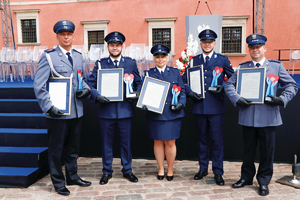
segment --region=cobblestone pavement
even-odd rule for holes
[[[57,194],[54,190],[49,175],[48,175],[27,188],[0,188],[0,200],[12,199],[37,200],[52,200],[56,199],[73,200],[117,200],[140,199],[154,199],[199,200],[218,199],[253,200],[260,199],[285,200],[300,199],[300,189],[295,188],[274,182],[284,176],[291,175],[291,164],[274,164],[274,173],[273,178],[269,186],[270,194],[265,197],[258,195],[258,182],[255,180],[253,185],[238,189],[234,189],[230,186],[239,179],[241,162],[224,162],[224,174],[225,186],[216,186],[211,169],[211,162],[208,176],[201,180],[194,180],[193,177],[199,169],[197,161],[177,160],[174,166],[174,179],[170,182],[165,179],[161,181],[157,180],[156,177],[158,168],[155,160],[138,159],[134,159],[132,164],[133,172],[139,179],[139,183],[132,183],[123,178],[121,171],[121,163],[119,158],[115,158],[113,162],[113,176],[107,185],[99,185],[99,180],[102,175],[102,165],[101,158],[88,158],[80,157],[78,161],[79,174],[82,179],[92,181],[91,187],[67,186],[71,193],[69,196],[65,197]]]

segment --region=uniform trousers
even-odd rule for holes
[[[199,134],[199,142],[198,140],[199,148],[199,163],[201,171],[208,171],[209,157],[209,138],[212,143],[212,169],[214,174],[218,174],[223,175],[223,158],[224,154],[223,139],[223,128],[224,114],[210,115],[195,114],[196,121],[198,126]]]
[[[80,134],[81,130],[82,118],[68,119],[53,119],[47,118],[47,124],[49,144],[48,152],[49,168],[51,179],[53,184],[55,188],[60,188],[65,186],[65,179],[64,175],[62,171],[62,167],[63,163],[65,164],[66,176],[66,181],[76,181],[80,179],[77,173],[77,159],[79,154],[80,140]]]
[[[112,174],[113,172],[112,168],[113,156],[113,144],[115,130],[118,134],[120,139],[120,145],[121,163],[123,167],[122,169],[122,173],[125,174],[132,172],[131,165],[132,161],[131,142],[132,120],[132,116],[131,118],[115,119],[107,119],[101,118],[99,119],[100,123],[100,132],[102,143],[102,150],[103,174]]]
[[[275,148],[275,133],[276,127],[264,127],[260,128],[243,126],[244,153],[243,158],[243,163],[241,169],[241,179],[252,182],[256,172],[256,169],[254,163],[255,162],[256,148],[259,141],[260,161],[258,171],[256,177],[259,184],[265,185],[269,184],[273,174],[273,164]]]

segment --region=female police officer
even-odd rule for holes
[[[176,147],[175,140],[179,138],[180,134],[182,117],[185,115],[183,109],[186,102],[186,97],[184,85],[178,69],[166,66],[168,60],[168,56],[167,56],[170,51],[169,47],[162,44],[155,44],[151,49],[151,53],[153,54],[156,67],[149,70],[145,75],[168,82],[171,82],[163,112],[162,114],[151,112],[147,112],[146,116],[148,124],[149,137],[154,140],[154,151],[155,157],[158,163],[159,171],[157,176],[158,180],[162,180],[164,177],[164,159],[166,156],[167,164],[168,162],[167,180],[170,181],[173,179],[173,165],[175,160],[176,154]],[[180,86],[181,90],[178,96],[178,103],[171,107],[172,96],[172,88]],[[142,110],[148,110],[145,104],[142,108]]]

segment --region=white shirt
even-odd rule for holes
[[[114,65],[115,65],[114,61],[117,60],[118,62],[117,61],[117,65],[118,67],[121,59],[121,57],[120,55],[118,59],[115,59],[110,56],[110,58],[112,61]]]
[[[166,65],[162,68],[158,68],[156,65],[157,70],[161,73],[165,71]]]
[[[252,62],[253,62],[255,67],[256,67],[256,64],[259,63],[260,65],[260,67],[262,67],[264,62],[265,62],[265,57],[259,62],[255,62],[253,59]]]
[[[203,54],[203,58],[205,63],[206,61],[206,60],[207,55],[210,59],[208,60],[210,60],[213,54],[213,50],[209,55]]]
[[[69,52],[67,51],[59,45],[58,46],[66,57],[67,59],[68,57],[69,56],[65,53]],[[71,58],[72,57],[72,53],[71,52],[72,48],[71,48],[69,53],[70,53]]]

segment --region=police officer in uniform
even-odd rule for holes
[[[100,181],[101,185],[109,183],[107,182],[112,176],[113,171],[112,167],[113,155],[113,143],[115,130],[117,130],[120,137],[121,162],[123,166],[122,171],[124,179],[125,178],[132,182],[138,182],[138,178],[132,173],[131,165],[132,161],[131,143],[132,121],[134,114],[134,108],[132,99],[126,97],[126,90],[124,89],[124,94],[123,101],[110,102],[106,97],[101,95],[97,90],[97,73],[100,65],[102,69],[107,69],[124,68],[124,74],[133,74],[134,78],[133,85],[133,89],[137,95],[137,96],[133,98],[137,98],[140,90],[142,82],[136,64],[136,60],[121,55],[123,44],[125,37],[122,33],[115,31],[108,34],[105,38],[110,56],[96,61],[94,69],[88,79],[88,83],[91,88],[91,98],[94,103],[99,103],[99,112],[100,132],[102,143],[102,149],[103,175]],[[127,86],[123,83],[125,88]]]
[[[83,112],[83,106],[82,99],[83,99],[90,95],[90,89],[83,79],[82,84],[82,89],[79,89],[78,70],[83,71],[83,58],[81,53],[72,48],[72,43],[74,39],[74,34],[75,26],[70,20],[61,20],[54,25],[53,30],[56,34],[59,45],[54,49],[47,50],[41,55],[34,81],[34,91],[39,104],[42,110],[46,114],[49,143],[48,155],[49,163],[50,176],[56,192],[62,195],[68,195],[70,194],[69,190],[65,187],[65,178],[62,169],[62,160],[64,161],[66,173],[66,181],[68,185],[90,186],[91,182],[82,180],[77,173],[77,159],[79,154],[80,136]],[[50,77],[59,77],[57,76],[69,77],[73,77],[71,91],[71,115],[62,115],[63,112],[53,105],[48,91],[46,89],[45,85]],[[47,55],[50,56],[47,60]]]
[[[216,184],[221,185],[225,184],[222,177],[223,173],[223,126],[225,107],[223,82],[225,74],[229,77],[234,73],[230,62],[226,56],[215,52],[213,50],[216,44],[215,39],[217,38],[217,34],[212,29],[205,29],[199,33],[198,37],[200,38],[200,44],[203,53],[199,55],[194,56],[188,67],[189,68],[192,62],[194,66],[203,65],[204,79],[205,99],[201,98],[196,92],[192,91],[190,87],[187,83],[187,74],[183,74],[183,81],[185,85],[187,96],[194,101],[193,108],[193,113],[195,116],[199,132],[199,160],[200,170],[194,177],[195,181],[201,179],[208,174],[209,154],[209,137],[212,141],[212,168]],[[212,83],[214,77],[217,78],[217,84],[215,87],[216,90],[208,90]]]
[[[149,70],[146,74],[147,76],[162,80],[170,83],[170,87],[167,96],[163,112],[162,114],[151,112],[147,112],[146,116],[148,124],[149,137],[154,140],[154,153],[158,164],[159,170],[157,177],[158,180],[164,180],[164,161],[166,156],[168,168],[166,179],[171,182],[173,178],[173,166],[176,156],[176,146],[175,142],[180,136],[182,118],[183,118],[185,114],[183,109],[185,105],[186,101],[186,95],[184,85],[178,69],[166,65],[168,60],[168,54],[170,50],[168,46],[161,44],[155,44],[151,49],[156,67]],[[177,88],[180,92],[177,98],[178,99],[178,103],[172,106],[172,99],[174,94],[172,92],[173,87]],[[143,105],[142,110],[148,110],[146,106],[147,105]]]
[[[259,184],[259,194],[264,196],[269,194],[268,184],[270,183],[273,172],[273,163],[275,147],[275,131],[276,127],[282,124],[279,106],[286,107],[287,103],[295,96],[298,90],[296,83],[286,71],[281,62],[276,60],[269,60],[265,58],[265,53],[267,49],[265,45],[267,38],[265,35],[259,34],[251,34],[246,39],[247,44],[248,42],[249,51],[252,61],[245,62],[239,65],[240,69],[244,68],[265,67],[266,69],[266,88],[268,87],[270,78],[276,81],[271,85],[275,84],[274,89],[275,90],[274,95],[267,95],[271,98],[268,102],[266,99],[264,104],[249,104],[250,102],[246,99],[242,97],[236,92],[237,72],[235,72],[225,85],[225,92],[234,105],[239,107],[239,119],[238,123],[243,126],[244,153],[243,158],[243,163],[241,169],[241,178],[231,186],[234,188],[240,188],[246,185],[252,185],[256,170],[254,165],[256,148],[258,143],[260,144],[260,161],[258,171],[256,177]],[[279,84],[286,89],[278,96],[275,95]],[[275,79],[276,75],[278,79]]]

